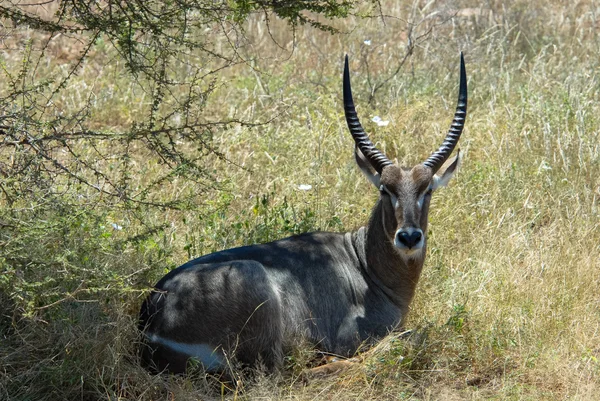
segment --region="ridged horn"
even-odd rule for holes
[[[384,154],[375,147],[362,127],[358,118],[355,108],[352,95],[348,62],[348,57],[346,54],[343,77],[343,95],[345,116],[349,130],[358,148],[377,172],[381,174],[384,167],[393,164]]]
[[[460,77],[459,92],[457,106],[453,121],[446,137],[440,148],[429,157],[423,164],[431,169],[434,175],[451,154],[457,143],[463,130],[467,112],[467,81],[463,55],[461,51],[460,58]]]

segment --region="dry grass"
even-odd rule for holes
[[[222,387],[201,376],[186,378],[151,376],[136,365],[131,345],[135,340],[135,312],[141,301],[138,292],[164,273],[164,268],[153,268],[133,284],[122,300],[93,303],[69,303],[46,322],[5,323],[0,354],[0,394],[12,399],[110,399],[131,400],[262,399],[267,400],[350,399],[533,399],[598,399],[600,378],[600,144],[600,52],[596,4],[585,0],[572,4],[517,1],[510,4],[463,1],[446,4],[390,1],[382,2],[381,11],[390,18],[350,19],[339,24],[347,33],[333,36],[307,28],[298,29],[295,39],[284,25],[272,20],[270,34],[259,18],[248,22],[249,54],[261,54],[254,71],[244,65],[228,71],[210,105],[212,114],[257,120],[281,116],[262,128],[233,128],[214,138],[215,144],[228,158],[246,167],[248,171],[208,158],[206,162],[229,186],[231,194],[198,194],[208,204],[203,216],[149,212],[148,220],[171,224],[157,244],[174,251],[171,261],[182,263],[190,256],[284,234],[280,212],[296,224],[295,229],[351,230],[365,223],[377,195],[354,165],[352,140],[346,131],[341,104],[341,61],[344,53],[350,53],[358,111],[372,137],[388,155],[408,165],[420,162],[439,145],[452,117],[457,87],[459,49],[465,52],[469,85],[469,114],[460,147],[466,152],[460,173],[449,186],[434,197],[430,221],[430,251],[407,326],[416,332],[409,340],[388,338],[350,371],[331,377],[302,380],[298,363],[279,377],[258,377],[238,388]],[[61,100],[67,108],[94,91],[99,100],[92,118],[100,126],[126,126],[144,100],[119,72],[119,66],[105,64],[107,55],[94,55]],[[413,54],[397,75],[393,75],[410,37],[417,42]],[[113,268],[136,271],[130,264],[143,259],[138,248]],[[67,44],[46,67],[50,73],[72,52]],[[4,63],[18,62],[19,55],[12,42],[3,52]],[[118,222],[130,222],[128,210],[113,210],[108,216]],[[267,195],[272,212],[256,212],[257,199]],[[142,157],[138,162],[146,179],[160,170],[160,166],[144,166]],[[391,123],[381,128],[368,121],[377,114]],[[170,194],[186,184],[176,180],[163,189]],[[387,80],[368,103],[371,86]],[[99,262],[107,264],[121,255],[105,255]],[[299,191],[298,184],[311,184],[312,191]],[[124,225],[131,233],[140,228]]]

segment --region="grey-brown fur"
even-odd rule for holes
[[[388,162],[386,157],[371,144],[356,117],[348,78],[344,90],[348,122],[357,143],[356,160],[362,171],[380,191],[380,197],[373,209],[367,226],[350,233],[317,232],[294,236],[274,242],[225,250],[197,258],[168,273],[157,285],[142,307],[140,315],[140,328],[146,337],[140,353],[145,364],[157,371],[185,372],[189,356],[161,343],[157,339],[167,339],[179,345],[200,345],[201,353],[210,370],[223,369],[215,362],[230,358],[252,365],[260,362],[270,369],[280,367],[286,350],[301,340],[307,340],[323,351],[349,356],[355,353],[361,344],[383,337],[401,324],[409,309],[423,265],[426,252],[427,221],[431,192],[440,185],[445,185],[455,170],[459,160],[456,156],[441,173],[421,164],[409,169],[402,169]],[[360,148],[365,146],[372,156],[367,160]],[[209,356],[204,351],[205,347],[214,350]]]

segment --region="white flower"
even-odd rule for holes
[[[389,122],[388,120],[382,120],[381,117],[377,116],[374,116],[372,119],[372,121],[376,123],[379,126],[386,126],[390,123]]]
[[[365,39],[363,43],[368,46],[372,45],[371,44],[371,40],[369,39],[366,40]]]
[[[118,230],[122,230],[123,228],[123,227],[115,223],[113,223],[110,225],[114,228],[112,229]]]
[[[299,186],[298,184],[298,189],[303,191],[307,191],[312,189],[312,185],[306,184],[300,184]]]
[[[538,170],[552,170],[552,168],[547,162],[543,160],[540,164]]]

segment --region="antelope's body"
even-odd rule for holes
[[[140,325],[145,337],[141,352],[143,361],[154,371],[184,372],[191,359],[195,359],[207,370],[222,370],[233,360],[252,365],[260,362],[270,369],[280,367],[287,348],[301,341],[309,341],[322,351],[349,356],[362,344],[382,337],[398,327],[407,313],[422,269],[426,251],[427,216],[432,191],[448,182],[458,164],[458,155],[442,173],[437,172],[458,142],[466,114],[466,75],[461,54],[461,80],[457,110],[452,127],[442,146],[423,163],[407,170],[393,164],[371,142],[359,123],[352,100],[347,59],[344,74],[344,103],[347,122],[356,144],[356,161],[369,180],[380,190],[380,197],[373,210],[367,226],[351,233],[307,233],[268,243],[225,250],[197,258],[172,271],[159,281],[141,309]]]

